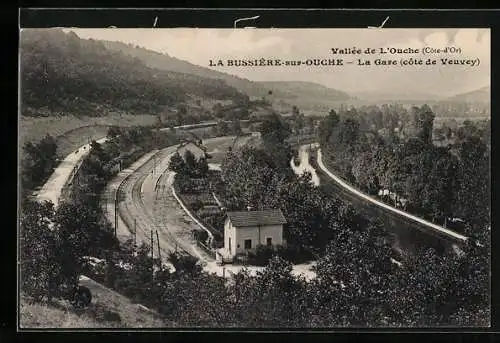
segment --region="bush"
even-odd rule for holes
[[[196,240],[204,244],[207,242],[208,238],[208,233],[204,230],[193,230],[193,235]]]
[[[276,254],[280,257],[286,260],[295,264],[298,264],[310,261],[314,256],[310,251],[299,246],[289,245],[283,246],[281,245],[276,247]]]
[[[249,253],[248,260],[249,263],[252,264],[259,266],[266,266],[271,258],[277,253],[276,248],[272,246],[261,245],[257,245],[256,250],[255,248],[255,253]]]
[[[41,203],[27,201],[23,207],[20,218],[20,234],[21,272],[20,270],[21,282],[21,289],[28,295],[32,296],[36,301],[40,301],[45,296],[49,295],[51,284],[57,276],[59,270],[54,247],[57,243],[56,231],[49,230],[49,221],[53,219],[54,211],[52,203],[47,202]]]
[[[191,210],[195,212],[202,208],[204,206],[202,201],[198,199],[197,199],[189,203],[189,208],[190,206]]]

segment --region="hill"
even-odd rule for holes
[[[364,92],[359,92],[354,95],[361,101],[377,102],[398,101],[408,102],[412,102],[412,101],[420,103],[420,102],[437,101],[443,98],[435,94],[416,92],[387,92],[369,91]]]
[[[90,279],[82,277],[81,284],[87,287],[91,290],[93,299],[89,308],[79,310],[72,307],[67,301],[59,300],[54,300],[50,303],[32,303],[27,296],[21,294],[19,300],[19,317],[20,327],[24,329],[39,328],[139,328],[150,328],[154,327],[158,328],[175,326],[175,324],[165,320],[158,314],[146,308],[132,302],[127,298],[109,289]]]
[[[489,103],[491,100],[491,90],[490,86],[486,86],[479,89],[464,93],[459,94],[448,98],[447,100],[449,101],[468,102],[478,102]]]
[[[351,98],[348,94],[315,83],[298,81],[286,82],[268,82],[252,81],[233,75],[202,67],[174,57],[167,54],[120,42],[112,41],[102,41],[105,46],[109,49],[117,51],[140,60],[149,67],[175,72],[179,72],[209,78],[218,79],[222,80],[239,91],[251,97],[256,97],[260,98],[265,97],[272,101],[274,106],[278,101],[282,104],[287,101],[296,105],[297,100],[306,107],[310,107],[314,103],[328,103],[332,101],[344,101]],[[268,94],[271,89],[272,95]]]
[[[246,97],[223,81],[194,75],[155,69],[144,64],[141,60],[114,50],[108,50],[101,41],[82,39],[72,32],[66,33],[60,29],[29,29],[21,31],[20,44],[22,113],[31,116],[50,116],[57,114],[77,113],[81,115],[100,116],[114,110],[135,114],[154,113],[162,113],[167,107],[186,102],[193,97],[220,100],[238,100]]]
[[[351,96],[344,92],[333,89],[313,82],[295,81],[263,81],[258,83],[275,92],[285,92],[286,97],[293,99],[301,97],[306,97],[322,99],[332,101],[346,101],[352,98]]]
[[[176,72],[194,75],[205,78],[218,79],[224,81],[228,85],[235,88],[239,91],[253,97],[262,97],[267,95],[269,90],[262,84],[232,75],[196,65],[191,63],[174,57],[167,54],[120,42],[114,41],[102,41],[105,47],[111,50],[118,51],[124,54],[140,60],[146,65],[150,67],[172,72]],[[278,92],[278,95],[287,96]]]

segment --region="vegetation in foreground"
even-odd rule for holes
[[[63,205],[53,214],[50,204],[35,204],[24,206],[21,220],[23,288],[27,294],[43,299],[51,295],[51,286],[83,272],[83,254],[105,257],[106,263],[102,276],[103,283],[138,302],[151,307],[179,326],[228,327],[336,327],[371,326],[409,327],[422,326],[489,326],[489,304],[489,231],[471,239],[463,254],[445,254],[440,256],[431,249],[418,252],[413,256],[403,256],[401,268],[392,262],[392,242],[381,225],[362,216],[343,203],[311,185],[308,175],[298,178],[288,169],[291,154],[286,141],[288,129],[277,116],[262,125],[263,149],[245,149],[229,154],[223,166],[224,180],[228,183],[227,196],[242,200],[235,206],[269,206],[282,209],[292,225],[287,231],[287,239],[298,248],[312,252],[317,257],[316,276],[310,283],[292,274],[290,262],[276,256],[270,258],[265,269],[253,277],[245,269],[227,280],[204,272],[194,259],[174,255],[170,257],[176,271],[167,270],[150,258],[150,247],[146,245],[135,249],[132,244],[117,246],[97,206],[90,206],[88,192],[75,192],[78,201]],[[93,168],[82,168],[90,175],[98,175],[104,163],[89,163]],[[102,155],[102,147],[94,145],[90,160]],[[54,222],[57,230],[50,231],[48,222]],[[129,268],[119,267],[128,264]]]

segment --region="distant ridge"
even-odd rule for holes
[[[490,86],[486,86],[469,92],[458,94],[447,99],[449,101],[473,102],[490,102],[491,100],[491,88]]]
[[[122,52],[124,54],[137,58],[150,67],[170,71],[183,73],[208,78],[220,79],[224,81],[230,86],[247,95],[253,97],[266,97],[270,95],[269,91],[272,91],[272,98],[278,100],[290,100],[305,97],[311,97],[316,100],[343,101],[350,99],[349,95],[343,92],[326,87],[322,85],[310,82],[294,81],[285,81],[263,82],[253,81],[233,75],[196,65],[191,63],[171,56],[166,53],[162,53],[125,43],[113,41],[101,41],[108,49]]]
[[[194,75],[206,78],[219,79],[224,81],[229,85],[250,96],[257,97],[262,97],[267,95],[269,90],[262,85],[258,83],[236,76],[199,66],[191,63],[171,56],[166,53],[162,53],[133,45],[114,41],[101,41],[108,49],[122,52],[122,53],[139,59],[146,65],[150,67],[168,71]]]
[[[326,98],[331,101],[343,101],[350,100],[351,96],[344,92],[337,90],[315,83],[311,82],[299,81],[264,81],[259,83],[265,86],[270,89],[274,92],[280,90],[286,92],[289,96],[293,97],[304,96],[308,96],[322,98]]]

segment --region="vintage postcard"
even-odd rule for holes
[[[490,326],[490,256],[491,252],[490,153],[490,29],[116,29],[20,29],[19,192],[19,328],[167,329],[214,328],[268,329],[313,328],[469,328]]]

